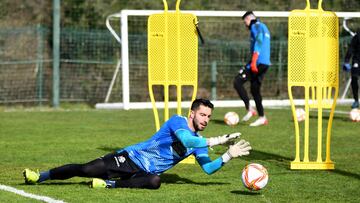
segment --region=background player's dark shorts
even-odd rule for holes
[[[134,175],[137,174],[141,174],[146,173],[146,172],[140,169],[129,157],[127,152],[125,151],[120,152],[122,153],[111,153],[99,158],[103,160],[105,165],[107,169],[107,172],[108,178],[119,178],[117,177],[124,178],[129,178]]]
[[[269,67],[269,65],[261,64],[260,63],[257,67],[259,72],[256,74],[252,73],[250,69],[244,67],[243,70],[244,71],[243,74],[239,74],[235,77],[235,81],[237,80],[241,80],[245,82],[246,81],[254,81],[254,80],[260,83],[261,83],[264,78],[265,74],[267,71]]]

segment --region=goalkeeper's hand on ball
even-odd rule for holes
[[[239,142],[233,145],[231,145],[226,153],[222,155],[223,162],[225,163],[232,159],[237,157],[249,155],[250,153],[249,151],[252,149],[249,142],[248,142],[244,140],[240,140]]]
[[[216,137],[212,137],[207,139],[208,146],[212,147],[212,146],[224,144],[234,139],[239,138],[241,134],[240,132],[235,132],[237,133],[233,133],[220,136]]]

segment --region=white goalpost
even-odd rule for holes
[[[130,96],[131,91],[135,91],[130,89],[130,71],[131,69],[129,61],[129,44],[133,43],[129,39],[129,30],[128,21],[129,17],[133,17],[140,16],[145,17],[157,13],[162,13],[162,10],[122,10],[121,12],[109,15],[106,20],[106,26],[117,41],[121,46],[121,57],[118,62],[113,75],[104,103],[97,103],[95,107],[98,109],[139,109],[152,108],[151,102],[145,102],[131,101]],[[199,17],[235,18],[239,18],[239,27],[241,24],[241,17],[247,11],[209,11],[187,10],[182,10],[181,13],[191,13]],[[109,100],[115,80],[121,72],[122,88],[121,86],[122,101],[109,103]],[[272,11],[254,11],[255,15],[261,18],[278,18],[287,19],[290,12]],[[243,102],[239,100],[217,99],[212,102],[218,107],[238,107],[243,106]],[[290,104],[289,99],[281,99],[273,100],[275,99],[265,100],[262,101],[264,106],[289,106]],[[344,19],[349,18],[360,18],[360,12],[336,12],[337,16]],[[120,33],[116,32],[111,23],[113,21],[120,21]],[[340,98],[337,103],[351,103],[351,99]],[[176,108],[176,102],[169,102],[169,108]],[[190,101],[188,102],[183,102],[185,108],[190,106]],[[303,104],[303,100],[298,100],[294,101],[299,105]],[[160,102],[156,102],[160,109],[164,104]],[[146,80],[148,78],[142,78]]]

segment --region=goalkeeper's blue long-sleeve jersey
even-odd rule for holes
[[[154,134],[151,138],[143,142],[130,146],[118,151],[119,152],[125,150],[128,154],[131,160],[143,170],[151,174],[160,174],[176,165],[180,161],[193,154],[204,171],[208,174],[210,174],[220,169],[223,164],[221,157],[213,161],[209,158],[206,139],[196,132],[193,132],[188,126],[186,118],[178,115],[172,117],[166,122],[162,126],[159,131]]]
[[[257,65],[262,64],[267,65],[271,65],[270,56],[270,33],[266,25],[258,20],[256,20],[256,22],[252,24],[251,23],[250,32],[251,41],[250,45],[251,55],[254,51],[259,53],[259,57],[257,61]]]

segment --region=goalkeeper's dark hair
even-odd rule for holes
[[[244,20],[248,15],[252,15],[255,16],[253,12],[254,11],[248,11],[242,16],[242,20]]]
[[[212,109],[214,109],[214,105],[210,102],[210,100],[199,98],[201,99],[196,99],[192,102],[191,109],[192,110],[196,110],[202,105],[208,107]]]

